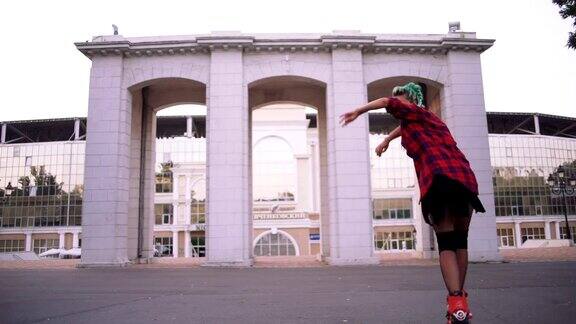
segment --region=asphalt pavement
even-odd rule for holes
[[[0,323],[259,323],[444,323],[445,293],[438,266],[365,266],[298,268],[214,268],[202,267],[180,268],[65,269],[0,270]],[[467,287],[475,323],[574,323],[576,316],[576,262],[558,262],[536,263],[471,264]]]

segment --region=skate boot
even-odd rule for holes
[[[466,295],[462,292],[457,292],[448,295],[447,300],[447,313],[446,315],[448,324],[466,324],[470,323],[471,315],[468,305]]]

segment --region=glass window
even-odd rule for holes
[[[33,242],[33,251],[38,255],[52,249],[58,249],[59,247],[59,239],[34,239]],[[47,258],[58,258],[60,254],[54,254],[56,255],[47,256]]]
[[[529,135],[512,135],[490,134],[490,151],[493,174],[493,184],[496,216],[563,215],[563,205],[561,196],[553,194],[547,182],[550,176],[555,177],[559,166],[563,166],[569,175],[576,175],[576,162],[571,154],[565,152],[576,152],[576,141],[568,138],[559,138]],[[566,202],[568,215],[576,215],[576,196],[569,196]],[[515,152],[512,157],[510,152]]]
[[[173,172],[172,174],[173,162],[166,162],[164,163],[160,163],[160,168],[156,173],[156,193],[169,193],[173,191]]]
[[[564,225],[565,226],[560,225],[560,239],[568,239],[568,235],[566,230],[566,226]],[[570,233],[573,241],[576,243],[576,226],[570,226]]]
[[[10,240],[0,240],[0,253],[15,252],[21,252],[25,251],[25,240],[14,240],[8,239]]]
[[[155,204],[155,224],[157,225],[161,225],[172,224],[173,222],[173,205],[171,204]]]
[[[35,143],[19,144],[13,148],[17,151],[17,156],[12,156],[0,159],[0,227],[39,227],[62,226],[79,226],[81,222],[81,211],[83,191],[83,183],[84,155],[77,148],[85,146],[84,142],[47,142],[43,143]]]
[[[374,235],[374,245],[376,250],[388,251],[409,250],[416,250],[415,237],[412,232],[408,231],[394,232],[381,231],[377,231]]]
[[[513,230],[512,228],[498,228],[497,230],[498,242],[498,246],[501,247],[510,247],[515,246],[515,242]]]
[[[538,227],[534,228],[530,227],[531,228],[522,228],[521,231],[521,235],[522,241],[523,243],[528,240],[532,240],[545,239],[545,235],[544,228],[542,227]]]
[[[155,237],[155,252],[154,256],[159,257],[173,256],[173,238],[171,237]]]
[[[379,158],[374,152],[376,148],[381,142],[386,135],[370,134],[369,137],[370,153],[372,189],[414,188],[416,181],[413,163],[411,159],[406,155],[406,151],[401,147],[399,139],[391,142],[387,151]]]
[[[373,200],[373,219],[410,219],[412,216],[412,202],[411,198],[398,198],[388,199],[378,198]]]
[[[257,256],[285,256],[296,255],[296,250],[290,239],[281,233],[272,234],[271,232],[261,237],[256,244],[254,250],[254,254]]]
[[[195,183],[191,193],[191,224],[206,224],[206,212],[205,208],[206,204],[206,182],[202,179]]]
[[[206,255],[206,247],[205,238],[204,234],[194,234],[194,232],[191,236],[191,256],[194,257],[205,257]]]

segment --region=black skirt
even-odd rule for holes
[[[421,203],[422,213],[425,221],[430,225],[438,224],[442,217],[449,211],[452,215],[465,217],[469,217],[471,213],[471,208],[477,212],[485,213],[485,209],[477,195],[472,192],[462,184],[457,181],[442,175],[435,175],[431,186],[426,195],[422,198]]]

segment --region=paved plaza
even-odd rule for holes
[[[418,265],[333,267],[269,268],[150,267],[134,266],[121,269],[78,269],[71,267],[44,269],[0,269],[0,323],[266,323],[443,323],[443,313],[445,292],[437,265],[423,263]],[[474,264],[470,266],[468,289],[476,323],[567,323],[576,317],[576,262],[569,262]]]

